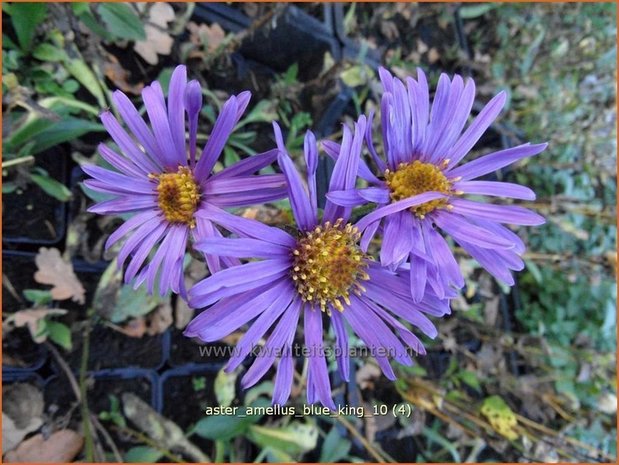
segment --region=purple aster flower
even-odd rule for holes
[[[275,124],[276,138],[280,151],[278,161],[288,183],[288,193],[296,226],[294,233],[230,214],[214,206],[203,209],[197,214],[223,225],[239,238],[209,238],[195,245],[201,251],[239,258],[262,259],[226,269],[198,283],[189,291],[190,305],[197,308],[209,307],[194,319],[185,330],[185,335],[209,342],[219,340],[252,320],[253,322],[236,347],[225,369],[234,371],[271,329],[264,347],[242,378],[242,387],[247,388],[258,382],[278,359],[273,398],[275,404],[285,404],[290,394],[294,365],[292,346],[299,319],[303,317],[305,344],[308,357],[307,398],[309,403],[319,402],[334,410],[323,339],[323,315],[328,315],[336,340],[335,354],[338,367],[344,379],[349,379],[349,351],[346,324],[362,339],[372,352],[383,372],[390,379],[396,379],[389,358],[406,365],[412,364],[410,353],[425,353],[422,343],[412,332],[409,325],[416,327],[429,337],[436,337],[437,331],[427,315],[441,316],[449,312],[449,301],[438,299],[430,289],[422,301],[415,303],[410,296],[408,271],[394,272],[380,266],[364,253],[359,245],[360,233],[349,221],[350,209],[327,201],[322,218],[319,217],[316,194],[316,174],[318,155],[315,138],[311,132],[306,133],[304,150],[307,168],[307,191],[284,146],[279,128]],[[333,191],[347,190],[354,187],[367,120],[363,115],[356,124],[353,132],[347,127],[343,127],[343,137],[329,187]]]
[[[156,81],[143,89],[142,96],[150,122],[150,128],[124,93],[117,91],[112,95],[116,107],[132,134],[127,133],[110,111],[102,112],[101,120],[123,155],[102,144],[98,147],[101,155],[117,172],[92,165],[83,165],[83,170],[93,178],[83,182],[90,189],[114,196],[89,208],[91,212],[102,214],[134,214],[110,236],[106,243],[106,249],[124,237],[128,237],[117,256],[120,268],[131,255],[125,274],[126,283],[136,277],[136,287],[146,281],[151,294],[158,276],[159,291],[163,295],[169,290],[183,294],[183,260],[190,237],[194,240],[209,237],[221,237],[221,233],[209,219],[198,216],[198,212],[209,206],[224,207],[238,207],[283,198],[287,194],[283,175],[252,175],[272,162],[277,158],[277,150],[250,157],[213,175],[212,170],[234,128],[248,105],[250,93],[246,92],[230,97],[224,104],[200,157],[196,160],[197,123],[202,104],[201,88],[197,80],[187,82],[186,66],[178,66],[172,74],[167,104],[160,84]],[[239,264],[235,259],[219,259],[214,253],[204,256],[212,273],[225,266]],[[189,133],[187,141],[185,120],[188,125]]]
[[[365,135],[371,158],[380,174],[375,176],[365,162],[360,162],[358,175],[370,185],[366,188],[331,192],[328,196],[333,203],[351,208],[371,201],[379,207],[356,224],[362,232],[365,247],[381,226],[383,235],[380,256],[382,265],[396,268],[405,262],[412,269],[410,287],[414,301],[421,301],[427,282],[440,298],[454,287],[461,288],[464,282],[457,263],[440,231],[451,237],[497,279],[510,285],[514,283],[510,270],[521,270],[524,266],[521,256],[525,249],[522,239],[502,224],[539,225],[545,222],[540,215],[519,206],[491,204],[462,198],[465,194],[532,200],[536,197],[531,189],[517,184],[476,179],[519,160],[542,152],[548,144],[526,144],[489,154],[463,165],[459,164],[499,114],[505,103],[505,93],[501,92],[490,101],[462,133],[474,101],[475,85],[471,78],[465,83],[458,74],[451,81],[445,74],[441,75],[431,108],[425,74],[419,69],[417,81],[409,77],[405,84],[381,67],[379,71],[384,91],[381,103],[381,118],[384,159],[380,157],[374,147],[371,128],[372,114]],[[325,142],[325,150],[334,159],[340,148],[334,142]],[[416,200],[425,196],[430,200],[422,204]]]

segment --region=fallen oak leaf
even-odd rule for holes
[[[34,275],[35,281],[42,284],[52,285],[51,294],[54,300],[65,300],[70,298],[74,301],[84,305],[85,301],[85,291],[81,283],[75,274],[72,265],[63,260],[57,248],[46,248],[42,247],[35,258],[35,262],[37,266],[38,270]]]
[[[41,343],[47,339],[47,332],[39,332],[39,327],[40,321],[45,319],[47,316],[56,315],[63,315],[67,313],[67,310],[59,309],[34,308],[19,311],[7,318],[6,323],[12,322],[16,327],[22,327],[27,326],[34,342]]]
[[[4,458],[7,463],[13,462],[42,463],[65,463],[73,461],[82,449],[84,441],[83,436],[74,431],[66,429],[54,433],[45,440],[43,434],[38,434],[24,441],[14,450],[7,453]]]
[[[144,83],[130,84],[128,81],[130,74],[123,66],[121,66],[117,58],[113,55],[108,53],[106,56],[106,60],[103,65],[103,71],[106,77],[111,80],[114,84],[124,92],[138,95],[142,90],[144,86]]]
[[[175,16],[173,8],[167,3],[156,3],[150,7],[149,13],[149,17],[145,25],[146,39],[135,43],[133,48],[146,62],[152,65],[156,65],[159,60],[158,55],[170,55],[174,41],[170,34],[166,32],[168,22],[174,20]]]

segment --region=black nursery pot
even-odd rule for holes
[[[32,305],[25,299],[21,293],[24,289],[34,288],[38,286],[33,276],[37,269],[34,261],[35,253],[4,251],[2,255],[3,265],[3,273],[17,292],[19,299],[3,285],[2,293],[3,311],[6,314],[28,308]],[[36,371],[44,365],[48,356],[47,350],[40,344],[34,343],[27,327],[15,328],[8,334],[4,334],[2,339],[3,355],[3,371],[28,372]]]
[[[223,365],[211,363],[199,365],[188,365],[171,369],[160,375],[158,393],[159,397],[156,402],[157,407],[164,416],[172,420],[185,430],[203,416],[204,407],[217,405],[214,389],[214,381],[217,374]]]
[[[195,338],[191,338],[184,336],[181,330],[174,328],[170,330],[169,356],[168,362],[171,367],[185,367],[192,368],[202,366],[222,366],[230,357],[230,348],[227,344],[221,343],[204,343]]]
[[[103,325],[95,325],[90,334],[90,341],[88,365],[88,370],[105,370],[125,368],[138,369],[148,369],[157,370],[163,366],[168,358],[170,339],[168,331],[155,336],[144,336],[140,338],[130,337]],[[74,338],[74,346],[72,352],[68,355],[67,360],[72,369],[78,370],[81,362],[83,338]]]
[[[116,397],[122,406],[122,393],[133,393],[157,411],[157,403],[158,376],[155,371],[135,369],[118,369],[116,370],[104,370],[89,373],[88,389],[87,393],[89,408],[95,415],[104,412],[109,412],[112,408],[112,396]],[[75,408],[77,401],[73,389],[64,373],[50,377],[45,384],[44,398],[46,407],[50,414],[59,417],[66,415],[71,409]],[[119,435],[110,430],[118,446],[127,447],[134,445],[128,438]]]
[[[3,194],[3,216],[2,221],[3,243],[48,245],[57,244],[64,237],[66,230],[66,202],[62,202],[50,196],[34,183],[29,183],[21,194],[15,193]],[[45,169],[52,178],[64,184],[67,180],[67,164],[64,151],[58,148],[53,148],[36,156],[36,166]]]

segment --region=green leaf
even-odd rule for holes
[[[431,441],[434,442],[443,447],[452,455],[453,461],[458,463],[461,462],[460,456],[452,441],[448,440],[432,429],[424,426],[423,431],[424,435]]]
[[[320,463],[332,463],[344,459],[349,453],[351,446],[350,441],[342,437],[339,433],[336,427],[333,427],[329,433],[325,438],[322,448],[320,458]]]
[[[259,421],[262,415],[245,415],[246,407],[240,407],[238,412],[243,412],[236,415],[215,415],[206,417],[200,420],[194,427],[193,432],[199,436],[211,440],[227,440],[245,433],[249,427]]]
[[[76,16],[79,16],[91,10],[90,9],[88,2],[72,2],[71,5],[73,12]]]
[[[463,370],[458,373],[458,378],[467,385],[478,391],[482,390],[480,384],[476,374],[472,371],[468,370]]]
[[[31,179],[44,191],[49,195],[63,202],[70,200],[72,196],[71,191],[63,184],[49,176],[47,172],[41,168],[35,168],[35,172],[31,173]]]
[[[97,100],[99,106],[103,108],[107,106],[107,105],[103,90],[99,81],[91,69],[82,59],[77,58],[67,61],[65,64],[66,68],[72,76],[82,84]]]
[[[163,454],[157,450],[148,446],[135,446],[130,449],[125,453],[124,458],[125,462],[132,463],[155,463],[161,458]]]
[[[69,59],[65,51],[51,44],[47,43],[40,44],[33,50],[32,55],[39,60],[43,61],[52,62],[57,62]]]
[[[90,132],[101,132],[105,131],[103,125],[88,120],[77,118],[68,118],[56,123],[40,132],[35,139],[36,143],[31,153],[35,154],[61,143],[76,139]]]
[[[483,3],[474,5],[462,6],[459,10],[461,18],[466,19],[471,19],[479,17],[496,8],[499,4],[489,3]]]
[[[145,315],[155,309],[163,300],[157,295],[149,295],[145,286],[141,286],[134,290],[132,285],[123,285],[120,290],[118,297],[113,309],[110,319],[113,323],[120,323],[130,318]]]
[[[45,19],[47,11],[47,5],[44,3],[12,3],[8,11],[10,15],[13,26],[22,50],[26,51],[30,50],[36,29],[41,22]]]
[[[225,407],[230,406],[235,397],[235,385],[237,374],[235,373],[228,373],[222,368],[218,373],[214,382],[214,391],[219,405]]]
[[[105,40],[110,42],[114,39],[113,35],[108,32],[98,21],[90,11],[84,11],[79,17],[80,19],[88,29],[98,35]]]
[[[67,350],[71,350],[72,346],[71,336],[71,332],[68,326],[64,324],[59,322],[52,321],[46,320],[47,327],[48,337],[54,342],[62,347]]]
[[[250,426],[248,436],[251,441],[261,447],[283,452],[283,453],[295,456],[313,449],[316,447],[318,436],[318,430],[316,426],[310,423],[302,423],[298,421],[294,421],[284,427],[280,428],[274,428],[255,425]]]
[[[50,290],[29,289],[25,289],[23,292],[24,297],[31,302],[36,306],[45,306],[53,300],[51,294]]]
[[[146,34],[141,20],[132,8],[125,4],[119,3],[101,3],[98,10],[99,15],[107,27],[108,31],[118,38],[137,41],[146,39]]]

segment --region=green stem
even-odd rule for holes
[[[84,329],[81,365],[80,366],[79,382],[81,399],[81,409],[82,419],[85,441],[84,449],[85,453],[85,462],[94,462],[94,445],[91,428],[90,415],[88,406],[86,380],[86,376],[88,367],[91,319],[95,309],[88,309],[86,326]]]
[[[220,440],[216,440],[215,443],[215,457],[214,462],[217,463],[224,463],[225,457],[225,444],[224,442]]]

